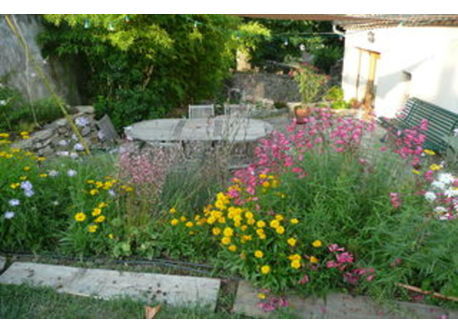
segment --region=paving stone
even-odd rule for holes
[[[0,271],[2,271],[6,263],[6,258],[5,258],[1,256],[0,257]]]
[[[424,304],[403,302],[395,302],[391,305],[380,306],[368,297],[362,296],[353,296],[346,294],[330,294],[325,299],[313,297],[303,298],[293,295],[287,297],[289,306],[299,317],[308,319],[315,318],[340,319],[377,319],[400,318],[427,318],[434,319],[443,317],[455,319],[458,318],[458,311],[447,310],[434,306]],[[243,281],[239,283],[237,294],[234,305],[234,312],[241,313],[250,316],[263,317],[267,317],[268,313],[264,312],[258,307],[259,299],[257,298],[258,290],[254,288],[248,283]]]
[[[64,266],[19,262],[14,262],[0,277],[0,283],[7,284],[20,284],[25,283],[40,286],[49,286],[59,292],[85,296],[90,296],[108,299],[123,296],[134,298],[145,302],[167,304],[178,306],[190,306],[195,305],[208,306],[214,310],[220,286],[220,279],[146,273],[124,272],[120,271],[100,269],[88,269]]]

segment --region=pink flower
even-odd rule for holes
[[[342,247],[338,247],[340,246],[337,244],[332,244],[328,246],[328,250],[331,252],[341,251],[345,251],[346,250]]]
[[[301,284],[305,284],[309,282],[309,278],[307,274],[305,274],[299,281],[298,283]]]
[[[340,263],[352,263],[354,259],[352,254],[348,252],[344,252],[342,253],[336,254],[337,261]]]

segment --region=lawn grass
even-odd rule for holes
[[[9,285],[0,285],[0,318],[5,319],[118,319],[140,319],[144,318],[144,305],[153,306],[157,304],[147,304],[127,298],[112,300],[103,300],[57,293],[52,288]],[[230,313],[222,310],[214,312],[204,308],[179,308],[163,306],[155,318],[160,319],[232,319],[247,318],[240,315]]]

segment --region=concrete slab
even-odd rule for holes
[[[458,311],[445,310],[438,307],[418,303],[396,302],[391,306],[381,306],[377,304],[369,297],[361,296],[354,297],[346,294],[330,294],[324,299],[312,297],[302,298],[294,295],[286,297],[290,308],[301,318],[310,319],[314,318],[333,319],[377,319],[400,318],[426,318],[435,319],[443,317],[455,319],[458,318]],[[266,317],[270,314],[261,310],[257,304],[261,301],[256,297],[259,291],[244,281],[239,283],[239,286],[234,304],[234,312],[257,317]]]
[[[6,258],[5,258],[1,256],[0,257],[0,271],[2,271],[6,263]]]
[[[58,292],[109,299],[121,296],[126,296],[150,303],[158,303],[179,306],[191,306],[195,305],[206,306],[215,309],[220,285],[220,279],[147,273],[126,272],[101,269],[88,269],[65,266],[20,262],[14,262],[0,277],[0,283],[7,284],[29,284],[39,286],[48,286],[54,288]]]

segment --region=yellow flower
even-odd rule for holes
[[[22,182],[23,181],[27,180],[27,176],[22,176],[19,178]]]
[[[169,211],[170,214],[175,214],[176,213],[176,209],[175,208],[171,208]]]
[[[187,220],[186,217],[182,216],[180,217],[180,221],[185,222]]]
[[[249,228],[248,227],[247,225],[243,225],[243,227],[242,225],[240,229],[243,231],[245,231]]]
[[[9,134],[7,133],[0,133],[0,137],[3,138],[9,138]]]
[[[179,221],[178,219],[174,219],[170,221],[171,225],[175,226],[176,225],[180,222]]]
[[[102,209],[108,206],[108,204],[104,202],[101,202],[98,206],[98,208]]]
[[[263,221],[261,220],[257,222],[256,225],[258,228],[262,228],[266,226],[266,223]]]
[[[252,225],[254,225],[256,222],[257,221],[253,218],[251,218],[247,220],[247,224]]]
[[[291,261],[291,267],[295,269],[299,269],[301,267],[301,263],[300,260],[295,260]]]
[[[309,261],[312,263],[318,263],[319,261],[316,257],[312,256],[309,258]]]
[[[262,184],[262,185],[264,188],[268,188],[270,185],[271,184],[267,181],[264,181]]]
[[[93,180],[87,180],[86,183],[90,184],[94,184],[96,182]]]
[[[101,223],[105,221],[106,219],[106,217],[102,215],[98,216],[94,221],[97,223]]]
[[[217,227],[213,227],[215,228],[212,228],[212,234],[216,236],[217,234],[218,236],[221,232],[221,229]]]
[[[88,232],[92,233],[96,232],[96,231],[98,227],[97,225],[89,225],[87,228]]]
[[[254,216],[252,212],[248,211],[245,213],[245,217],[248,219],[252,219]]]
[[[287,258],[292,261],[297,260],[301,260],[301,255],[297,254],[292,254],[294,255],[291,255]]]
[[[231,238],[229,237],[224,237],[221,239],[221,243],[225,245],[227,245],[231,243]]]
[[[82,212],[80,212],[76,214],[75,215],[74,217],[76,221],[81,222],[85,220],[86,220],[86,215]]]
[[[284,217],[282,215],[278,214],[276,216],[275,214],[275,219],[279,221],[285,220],[284,219]]]
[[[27,166],[22,169],[25,171],[30,171],[31,168],[28,166]]]
[[[316,247],[320,247],[322,246],[322,242],[319,240],[314,240],[316,241],[312,242],[312,246],[318,248]]]
[[[194,226],[194,223],[190,221],[189,221],[184,225],[189,228]]]
[[[435,171],[441,170],[443,167],[440,165],[437,164],[433,164],[430,166],[430,170]]]
[[[91,193],[89,194],[93,196],[98,194],[100,192],[96,189],[92,189],[92,191],[91,189],[89,193]]]
[[[228,248],[229,251],[234,252],[237,250],[237,246],[235,245],[230,245]]]
[[[20,132],[20,135],[23,136],[28,136],[29,134],[29,132],[25,131]]]
[[[223,232],[224,236],[229,237],[231,237],[233,234],[233,229],[229,227],[226,227]]]
[[[114,236],[111,232],[108,236],[109,239],[114,239]]]
[[[280,222],[277,220],[275,219],[270,222],[270,227],[274,228],[275,229],[279,227],[280,226]]]
[[[294,238],[289,238],[287,241],[287,243],[291,246],[295,246],[297,242],[298,241]]]
[[[265,179],[269,177],[265,174],[260,174],[259,177],[261,179]]]
[[[250,235],[244,235],[240,238],[242,239],[242,243],[244,243],[248,241],[251,241],[252,240],[252,236]]]
[[[417,174],[415,175],[419,175],[422,173],[418,170],[414,169],[412,169],[412,173]]]
[[[254,252],[254,256],[257,258],[263,258],[264,254],[261,250],[257,250]]]
[[[258,299],[265,299],[266,297],[267,296],[263,293],[258,293],[257,296]]]
[[[38,175],[40,176],[38,177],[44,178],[48,177],[48,174],[44,173],[42,173]]]
[[[423,153],[424,152],[426,154],[432,156],[437,154],[433,151],[428,149],[424,149]]]
[[[37,157],[36,160],[40,162],[42,162],[46,160],[46,158],[44,157]]]
[[[276,232],[279,234],[284,234],[285,230],[286,229],[282,226],[278,226],[280,227],[276,228]]]
[[[271,267],[269,265],[265,265],[261,267],[261,273],[263,274],[267,274],[271,272]]]
[[[295,224],[299,223],[299,220],[296,218],[294,218],[290,220],[290,223]]]
[[[260,234],[258,235],[259,239],[263,240],[266,239],[266,235],[264,234]]]
[[[26,135],[21,138],[25,140],[30,139],[30,137],[31,136]]]
[[[99,208],[95,208],[94,210],[93,208],[92,215],[93,216],[97,216],[101,214],[102,212],[103,211]]]
[[[15,189],[19,187],[20,185],[20,183],[12,183],[11,185],[10,183],[10,188]]]

